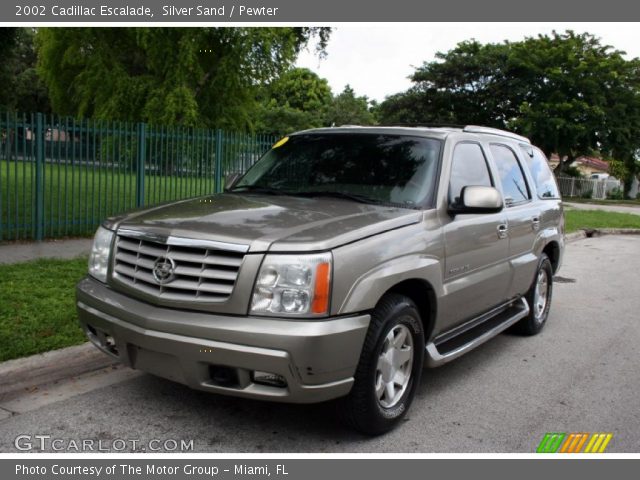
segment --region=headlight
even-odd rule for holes
[[[107,272],[110,252],[113,236],[113,232],[100,226],[95,235],[89,259],[89,274],[101,282],[106,282],[107,278]]]
[[[317,316],[326,315],[329,311],[329,300],[331,281],[331,253],[326,253],[303,255],[267,255],[262,263],[253,292],[250,312],[253,314],[272,315]]]

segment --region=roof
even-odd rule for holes
[[[609,166],[608,162],[602,159],[597,157],[585,156],[581,156],[576,158],[573,163],[579,163],[585,166],[600,170],[604,172],[608,172]],[[559,157],[557,153],[552,153],[549,159],[549,164],[555,164],[559,163]]]
[[[606,161],[596,157],[585,156],[581,156],[575,160],[585,166],[601,170],[607,172],[609,168],[609,164]]]

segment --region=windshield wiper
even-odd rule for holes
[[[234,187],[227,192],[234,193],[250,192],[253,193],[260,193],[272,195],[290,195],[290,193],[288,192],[272,188],[253,185],[245,185],[241,186]]]
[[[360,203],[375,204],[380,204],[381,202],[375,200],[365,196],[356,194],[348,193],[337,191],[303,191],[299,192],[292,192],[293,195],[307,197],[332,197],[346,199],[355,201]]]

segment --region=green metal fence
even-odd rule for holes
[[[271,136],[174,126],[161,126],[113,121],[77,119],[33,113],[20,115],[4,113],[0,115],[0,241],[83,235],[92,233],[105,217],[134,208],[222,191],[224,176],[232,172],[244,172],[277,140]]]

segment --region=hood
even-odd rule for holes
[[[114,219],[117,227],[189,238],[213,240],[250,246],[249,252],[278,251],[282,252],[326,250],[389,230],[419,222],[423,216],[421,211],[360,203],[346,199],[321,197],[311,198],[249,194],[219,194],[186,200],[132,213],[121,219]]]

